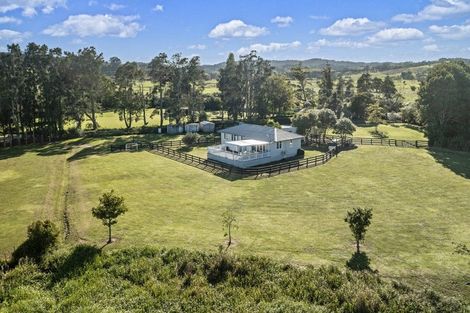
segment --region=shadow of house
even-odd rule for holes
[[[454,151],[441,148],[430,148],[428,150],[430,155],[439,163],[452,171],[456,174],[461,176],[467,179],[470,179],[470,153],[466,152]]]

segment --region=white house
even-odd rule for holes
[[[221,134],[221,145],[208,147],[208,159],[214,160],[241,168],[245,168],[277,161],[296,156],[301,146],[301,142],[304,137],[298,134],[271,127],[249,124],[242,124],[231,127],[219,131]]]

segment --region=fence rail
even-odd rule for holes
[[[429,148],[429,142],[424,140],[402,140],[398,139],[380,138],[376,138],[354,137],[347,137],[351,139],[353,144],[360,145],[373,145],[390,146],[410,148]],[[333,136],[328,138],[336,139],[340,139],[340,137]]]
[[[353,145],[375,145],[401,147],[416,148],[426,148],[429,146],[427,141],[419,140],[405,140],[355,137],[349,137],[345,140],[339,140],[342,138],[335,136],[326,137],[330,142],[335,141],[336,146],[331,148],[326,152],[320,155],[301,159],[284,161],[274,164],[257,166],[248,168],[240,168],[212,160],[199,157],[191,154],[176,150],[178,148],[185,146],[182,140],[178,140],[159,142],[155,143],[151,142],[138,142],[140,149],[151,150],[161,155],[181,162],[194,164],[208,170],[244,176],[251,176],[274,175],[301,169],[315,167],[326,163],[346,148]],[[198,145],[219,143],[220,138],[217,137],[213,138],[200,138],[197,142]],[[122,151],[126,149],[126,143],[111,146],[111,151]]]

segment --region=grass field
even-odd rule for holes
[[[25,228],[33,220],[39,218],[52,218],[60,224],[66,206],[71,227],[69,241],[104,245],[107,230],[90,213],[100,194],[112,188],[125,197],[130,210],[121,218],[114,231],[117,241],[111,248],[150,244],[154,245],[209,250],[215,250],[224,239],[220,221],[222,212],[228,207],[237,208],[240,228],[235,232],[235,252],[240,253],[254,253],[289,262],[318,265],[331,263],[343,265],[353,252],[354,246],[349,230],[343,219],[346,211],[355,206],[373,207],[374,215],[364,248],[371,259],[371,266],[385,277],[397,278],[422,287],[431,286],[447,294],[470,297],[469,289],[464,284],[470,280],[468,257],[453,253],[455,243],[469,243],[470,154],[437,150],[422,150],[382,147],[364,147],[341,153],[339,157],[323,166],[260,180],[243,180],[229,181],[192,167],[146,152],[109,153],[107,146],[111,139],[88,139],[70,141],[41,148],[17,148],[0,151],[0,227],[0,250],[7,254],[25,238]],[[204,149],[195,149],[192,153],[204,153]]]

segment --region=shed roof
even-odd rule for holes
[[[272,142],[276,142],[288,140],[298,139],[302,139],[304,137],[298,134],[267,126],[263,126],[259,125],[241,123],[241,124],[221,130],[218,132],[242,136],[251,139]]]

